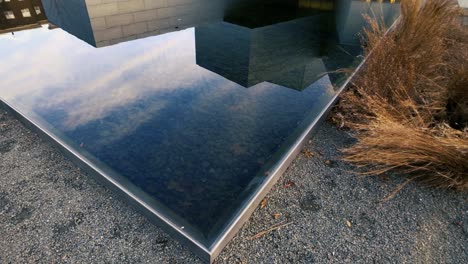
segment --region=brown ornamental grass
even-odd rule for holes
[[[468,190],[468,28],[460,25],[460,10],[453,0],[403,0],[401,4],[402,14],[395,28],[386,34],[387,29],[380,23],[381,19],[368,17],[371,26],[364,33],[364,44],[365,52],[368,57],[364,67],[353,81],[351,88],[343,94],[335,111],[344,117],[345,125],[354,131],[357,143],[344,150],[345,159],[364,169],[365,175],[376,175],[394,171],[403,172],[411,180],[415,179],[436,187],[455,188],[461,190]]]

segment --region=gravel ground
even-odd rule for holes
[[[305,149],[312,151],[315,157],[308,157],[304,154],[299,155],[268,196],[265,207],[257,209],[251,218],[218,258],[216,263],[333,263],[354,262],[401,263],[468,263],[468,195],[450,191],[429,189],[415,184],[409,184],[388,202],[380,202],[403,181],[395,177],[357,177],[350,166],[339,161],[339,149],[352,143],[352,139],[345,133],[326,123]],[[112,193],[84,174],[68,160],[9,115],[0,112],[0,263],[201,263],[196,257],[127,205],[114,197]],[[256,239],[250,239],[254,235],[282,221],[290,224]]]

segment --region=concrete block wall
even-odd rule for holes
[[[116,44],[116,43],[182,29],[211,21],[222,20],[224,11],[225,1],[203,0],[85,0],[97,48],[99,47]]]
[[[394,20],[398,17],[400,5],[396,0],[394,3],[386,2],[381,3],[377,2],[373,2],[369,3],[361,1],[338,0],[336,13],[336,25],[339,38],[340,44],[346,44],[353,45],[360,44],[360,38],[358,34],[363,26],[367,23],[362,15],[365,14],[378,18],[385,17],[385,24],[390,27]],[[389,15],[394,13],[394,16]]]
[[[463,11],[462,22],[464,26],[468,26],[468,6],[464,8]]]
[[[458,0],[459,6],[463,9],[463,13],[461,18],[463,25],[468,26],[468,0]]]
[[[225,22],[201,26],[195,29],[196,51],[196,64],[247,88],[265,81],[293,89],[303,90],[320,78],[327,70],[320,56],[320,30],[321,16],[312,16],[252,29]]]

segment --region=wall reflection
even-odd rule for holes
[[[245,87],[249,87],[265,81],[301,91],[310,85],[326,72],[332,71],[337,67],[326,62],[328,48],[334,44],[329,41],[336,37],[338,45],[359,45],[359,32],[365,23],[362,14],[368,14],[384,18],[392,22],[399,7],[392,1],[311,0],[171,0],[165,1],[143,0],[70,0],[66,1],[42,0],[43,6],[39,0],[11,0],[10,5],[30,5],[39,10],[44,10],[50,22],[75,36],[96,47],[102,47],[188,28],[195,27],[196,59],[197,64]],[[40,19],[46,19],[42,11]]]
[[[215,23],[195,28],[196,50],[197,64],[245,87],[250,87],[265,81],[298,90],[303,90],[327,72],[326,68],[322,60],[321,48],[327,45],[330,38],[326,24],[327,16],[317,15],[252,29],[225,22]]]
[[[336,30],[341,44],[349,44],[354,45],[359,42],[360,38],[359,33],[366,24],[366,21],[362,15],[367,15],[371,17],[374,17],[384,22],[387,26],[391,26],[391,25],[399,15],[399,0],[372,0],[374,1],[366,0],[357,1],[353,0],[338,0],[336,7]]]
[[[157,35],[192,27],[199,24],[222,20],[224,8],[229,0],[158,0],[71,0],[58,2],[54,0],[42,0],[50,21],[72,34],[96,47],[102,47],[140,38]]]
[[[252,29],[266,26],[270,26],[302,17],[310,16],[327,11],[333,12],[336,20],[337,30],[343,42],[351,42],[357,40],[352,37],[360,29],[359,25],[363,25],[362,13],[371,13],[379,16],[388,14],[398,9],[394,1],[330,0],[166,0],[70,0],[66,1],[42,0],[48,17],[51,22],[72,34],[96,47],[102,47],[140,38],[156,35],[220,21]]]
[[[10,32],[12,32],[40,27],[43,24],[47,23],[47,19],[44,12],[44,9],[40,0],[0,0],[0,34]]]

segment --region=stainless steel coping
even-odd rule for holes
[[[162,228],[168,233],[183,244],[191,249],[194,253],[207,262],[212,263],[231,239],[248,219],[260,202],[265,196],[301,150],[304,144],[307,140],[319,126],[319,124],[325,117],[337,100],[339,95],[344,89],[354,75],[363,66],[364,60],[354,72],[340,88],[335,95],[318,116],[307,128],[300,136],[289,150],[272,170],[268,178],[256,192],[250,198],[242,210],[231,222],[221,237],[217,239],[213,246],[209,249],[198,242],[177,225],[144,201],[139,198],[124,186],[95,165],[90,161],[52,133],[38,124],[17,108],[1,98],[0,99],[0,105],[31,130],[35,132],[42,138],[55,147],[82,169],[102,184],[110,188],[153,222]]]
[[[319,127],[320,123],[324,121],[341,94],[343,92],[354,77],[364,65],[366,63],[367,59],[372,53],[372,50],[356,68],[352,73],[340,87],[334,96],[316,118],[298,138],[294,144],[275,167],[272,171],[271,175],[267,181],[261,186],[243,209],[241,213],[231,223],[229,227],[220,238],[216,241],[214,245],[210,250],[210,263],[212,263],[226,245],[235,235],[249,218],[258,205],[271,189],[302,149],[305,144],[312,135],[316,132]],[[389,28],[386,32],[385,35],[395,28],[400,19],[399,17]]]

